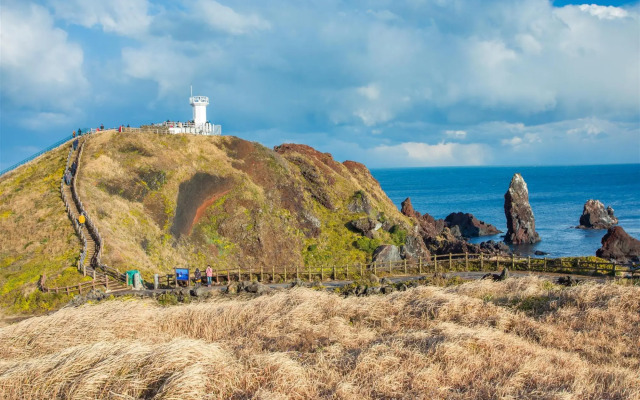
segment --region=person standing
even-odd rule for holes
[[[196,267],[195,273],[194,271],[195,284],[196,288],[200,287],[202,275],[201,277],[201,272],[198,267],[197,269]]]
[[[213,272],[211,267],[209,264],[206,269],[207,285],[209,287],[211,287],[212,281]]]
[[[75,138],[76,134],[76,133],[75,129],[72,134],[72,138]]]

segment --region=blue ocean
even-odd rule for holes
[[[494,225],[499,229],[506,232],[506,218],[504,212],[504,196],[514,173],[521,173],[528,186],[530,203],[534,213],[537,231],[542,240],[533,246],[518,246],[513,250],[525,256],[537,250],[545,252],[551,257],[595,255],[606,230],[586,230],[576,229],[586,200],[596,199],[613,208],[621,226],[633,237],[640,239],[640,164],[625,165],[569,166],[515,167],[451,167],[376,169],[371,171],[389,197],[398,207],[405,198],[410,197],[415,210],[421,213],[428,213],[438,220],[453,212],[471,213],[479,219]],[[487,240],[502,240],[501,235],[476,238],[470,240],[475,243]]]

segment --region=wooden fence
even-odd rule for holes
[[[574,274],[588,276],[615,277],[627,272],[631,277],[640,276],[640,265],[624,265],[608,262],[596,262],[573,258],[541,258],[513,256],[491,256],[484,254],[449,254],[432,256],[430,260],[408,260],[370,263],[369,264],[359,263],[341,266],[296,266],[244,268],[239,267],[229,268],[214,268],[212,279],[214,283],[222,283],[245,280],[255,280],[274,283],[300,279],[308,281],[343,280],[360,279],[372,273],[380,277],[387,276],[417,275],[452,272],[497,271],[505,267],[512,271],[526,271],[542,273]],[[174,287],[178,285],[173,274],[160,276],[161,287]],[[190,271],[190,281],[195,282],[193,271]],[[207,281],[203,268],[202,272],[202,282]]]

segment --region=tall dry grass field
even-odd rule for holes
[[[347,298],[307,289],[284,291],[252,299],[232,298],[218,295],[205,302],[163,308],[152,301],[111,301],[64,310],[0,328],[0,399],[72,398],[237,399],[377,398],[438,399],[498,398],[573,399],[640,399],[640,288],[597,283],[562,289],[532,276],[498,283],[480,281],[449,288],[422,287],[386,296]]]

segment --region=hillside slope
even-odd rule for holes
[[[251,265],[257,267],[366,261],[368,254],[354,247],[353,243],[360,235],[347,227],[348,221],[368,214],[348,211],[348,205],[364,193],[372,205],[369,214],[376,218],[382,213],[396,223],[410,224],[387,197],[365,167],[356,163],[338,163],[329,156],[302,145],[285,145],[274,151],[258,144],[229,136],[161,135],[147,133],[125,134],[106,132],[87,141],[79,179],[79,193],[91,215],[95,217],[106,244],[102,262],[121,269],[137,268],[145,273],[170,271],[176,266],[203,267],[209,264],[222,268]],[[384,241],[392,241],[390,234],[380,233]]]
[[[17,311],[31,308],[30,301],[39,303],[35,307],[47,309],[55,305],[50,303],[57,296],[42,296],[36,290],[36,282],[43,272],[51,277],[51,285],[62,284],[68,281],[77,281],[79,277],[73,265],[77,262],[81,245],[67,216],[60,194],[60,181],[63,174],[69,147],[62,146],[9,173],[0,178],[0,302],[4,307],[11,306]]]

